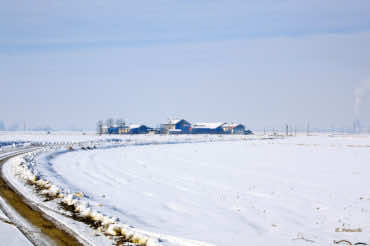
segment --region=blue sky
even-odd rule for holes
[[[155,124],[165,121],[169,117],[184,117],[192,121],[241,121],[254,130],[266,127],[281,127],[286,123],[303,126],[307,120],[317,127],[350,126],[354,118],[359,118],[365,126],[370,126],[370,101],[368,87],[370,76],[370,1],[364,1],[197,1],[184,1],[60,1],[12,1],[2,3],[0,11],[0,71],[2,98],[0,118],[9,125],[15,122],[26,122],[29,127],[48,125],[61,129],[74,127],[89,129],[94,128],[96,120],[111,117],[122,117],[133,123],[139,122]],[[363,88],[359,105],[355,106],[358,88]]]

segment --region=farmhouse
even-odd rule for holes
[[[144,125],[131,125],[127,128],[129,129],[128,132],[130,134],[147,134],[149,132],[150,128]]]
[[[233,123],[227,123],[223,125],[223,127],[224,133],[229,134],[244,134],[245,132],[245,126],[243,124]]]
[[[161,133],[180,134],[184,133],[188,133],[190,132],[191,124],[187,121],[183,119],[179,119],[175,120],[171,120],[166,124],[161,124],[160,129],[161,129]]]
[[[191,133],[196,134],[223,134],[225,133],[223,127],[226,123],[218,122],[214,122],[216,123],[197,123],[193,124],[191,129]]]

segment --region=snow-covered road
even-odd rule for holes
[[[0,213],[0,228],[2,243],[12,245],[33,245],[37,246],[56,245],[76,245],[74,246],[83,245],[72,236],[61,229],[60,225],[57,225],[48,218],[44,217],[44,214],[34,207],[29,200],[26,200],[24,196],[20,195],[14,187],[8,183],[8,181],[3,174],[3,165],[8,162],[7,160],[19,159],[23,154],[39,150],[37,147],[24,147],[20,146],[9,149],[7,152],[0,153]]]
[[[2,210],[3,209],[7,209],[11,211],[9,208],[8,204],[3,200],[1,196],[0,197],[0,242],[4,244],[4,245],[25,246],[31,246],[32,244],[25,236],[16,226],[5,214]],[[17,152],[14,150],[10,150],[7,152],[1,152],[0,155],[0,161],[13,154]],[[1,164],[0,167],[1,169]]]

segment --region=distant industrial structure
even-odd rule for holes
[[[125,121],[120,119],[114,121],[113,119],[109,119],[104,122],[102,121],[98,121],[97,126],[97,130],[98,134],[238,134],[242,135],[249,134],[253,134],[252,130],[247,130],[243,124],[237,123],[210,122],[200,123],[195,123],[193,124],[188,121],[184,119],[180,119],[170,120],[167,123],[161,124],[159,128],[152,128],[145,125],[126,125]]]

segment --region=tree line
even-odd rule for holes
[[[97,133],[102,134],[103,132],[103,126],[106,126],[108,128],[112,128],[114,126],[121,128],[125,126],[126,124],[125,120],[121,118],[114,120],[113,118],[109,118],[105,120],[105,123],[103,120],[99,120],[97,123]]]

